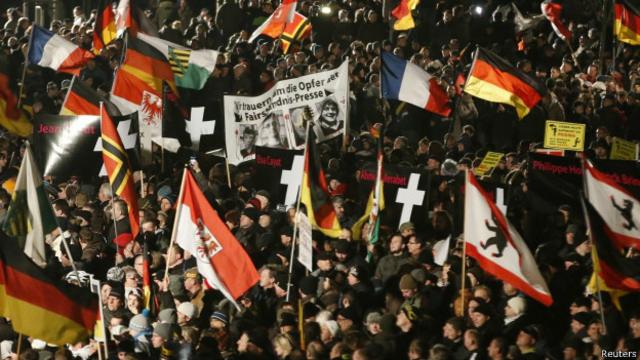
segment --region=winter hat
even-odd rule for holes
[[[169,340],[171,338],[173,325],[171,324],[163,323],[159,323],[154,326],[153,333],[156,334],[161,337],[165,340]]]
[[[399,285],[400,290],[413,290],[417,289],[417,284],[414,278],[409,274],[406,274],[401,277]]]
[[[382,320],[382,316],[379,312],[375,311],[371,312],[366,316],[365,324],[367,325],[376,324],[380,324]]]
[[[249,205],[249,204],[255,208],[255,209],[260,210],[261,210],[261,204],[260,200],[254,197],[255,198],[251,198],[248,202],[247,200],[247,205]]]
[[[316,277],[312,276],[306,276],[300,280],[299,287],[300,291],[304,294],[308,295],[312,295],[316,294],[318,287],[318,281]]]
[[[586,326],[587,324],[588,326],[591,320],[591,315],[587,312],[580,312],[573,315],[572,320],[574,320]]]
[[[138,332],[148,331],[150,327],[148,318],[142,314],[139,314],[132,317],[129,323],[129,330],[134,330]]]
[[[513,310],[516,315],[520,315],[526,311],[526,301],[524,298],[518,297],[511,297],[507,302],[508,306]]]
[[[259,209],[249,207],[248,208],[244,208],[242,211],[242,215],[244,215],[248,217],[255,222],[257,222],[259,219],[260,214],[258,210]]]
[[[358,321],[358,316],[355,310],[351,305],[350,307],[344,308],[339,311],[337,315],[337,316],[341,316],[346,319],[353,321],[354,323]]]
[[[161,199],[171,195],[172,193],[171,187],[168,185],[164,185],[158,189],[157,194],[158,199]]]
[[[480,313],[488,317],[491,317],[493,313],[492,309],[491,308],[488,304],[484,304],[484,303],[479,305],[472,311],[475,313]]]
[[[210,319],[214,319],[219,321],[225,324],[226,325],[228,325],[228,320],[227,315],[219,311],[215,311],[217,312],[213,312],[213,313],[210,317]]]
[[[171,308],[161,310],[158,314],[158,320],[162,323],[176,324],[177,322],[177,317],[176,310]]]
[[[182,302],[177,308],[177,312],[181,313],[188,317],[188,318],[192,318],[195,316],[196,312],[196,307],[190,302]]]
[[[120,282],[123,281],[125,274],[123,270],[119,267],[112,267],[107,271],[106,276],[107,280],[110,281]]]
[[[333,337],[335,337],[339,330],[339,327],[336,321],[334,320],[329,320],[321,323],[319,324],[322,326],[326,327],[332,336]]]

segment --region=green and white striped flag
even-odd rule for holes
[[[24,253],[40,266],[46,265],[45,246],[45,235],[49,234],[55,230],[58,226],[52,209],[43,186],[42,177],[34,161],[30,146],[27,145],[24,156],[16,181],[14,190],[3,227],[3,231],[8,235],[16,238],[24,244]]]
[[[141,33],[138,33],[137,37],[162,53],[170,64],[173,72],[176,85],[183,88],[199,90],[203,88],[208,78],[215,68],[216,63],[219,52],[207,49],[199,50],[193,50],[177,44],[152,36]]]

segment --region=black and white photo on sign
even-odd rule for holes
[[[245,124],[247,125],[241,125],[238,129],[238,141],[240,152],[241,158],[246,158],[255,155],[255,147],[258,135],[256,125]]]
[[[283,119],[283,115],[281,111],[277,111],[268,115],[260,124],[258,128],[258,136],[257,145],[273,148],[288,148],[288,143],[286,135],[286,126]]]
[[[320,139],[327,138],[343,129],[344,125],[343,117],[345,113],[341,113],[338,103],[333,96],[329,96],[320,103],[316,105],[318,116],[315,122],[315,129],[316,133]]]
[[[306,128],[304,120],[306,106],[301,106],[289,109],[288,123],[288,127],[290,127],[293,140],[294,140],[294,145],[296,148],[304,146],[306,140],[306,136],[305,132]]]

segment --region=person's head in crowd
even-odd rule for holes
[[[123,296],[122,289],[118,287],[113,287],[110,291],[107,298],[107,309],[112,312],[122,308],[124,304],[123,301]]]
[[[228,326],[229,321],[227,315],[224,313],[220,311],[216,311],[211,314],[210,318],[209,323],[210,328],[219,330],[222,329],[226,329]]]
[[[190,302],[183,302],[177,307],[176,311],[178,323],[179,326],[183,326],[192,324],[192,321],[195,319],[197,311],[196,307]]]
[[[184,272],[184,287],[187,291],[192,297],[198,294],[202,289],[202,277],[199,273],[197,268],[191,268]]]
[[[471,321],[473,325],[476,329],[482,328],[489,321],[493,315],[493,311],[489,305],[485,303],[486,304],[481,304],[477,306],[471,314]]]
[[[286,334],[279,334],[274,337],[273,342],[273,347],[275,354],[279,359],[283,359],[288,358],[295,348],[294,342],[290,335]]]
[[[358,316],[357,312],[353,306],[349,306],[351,307],[344,308],[339,311],[336,317],[336,320],[339,326],[341,332],[344,333],[351,329],[355,327],[358,322]]]
[[[250,207],[248,208],[244,208],[241,213],[239,225],[240,229],[248,229],[257,224],[259,220],[259,211],[254,208]]]
[[[464,330],[464,320],[458,317],[449,318],[445,323],[443,327],[443,340],[455,343],[459,342],[463,334]]]
[[[579,334],[586,333],[587,328],[592,318],[589,312],[580,312],[573,315],[570,324],[570,329],[573,334]]]
[[[133,288],[129,293],[127,297],[127,309],[134,315],[138,314],[142,311],[143,305],[143,299],[141,291],[137,288]]]
[[[241,354],[247,354],[244,356],[259,356],[257,355],[268,356],[271,352],[271,345],[265,330],[261,328],[252,328],[254,329],[243,331],[237,342],[237,351]]]
[[[501,360],[507,358],[508,350],[508,343],[506,339],[502,337],[496,337],[492,339],[487,348],[487,353],[488,357],[492,360]]]
[[[400,278],[399,287],[401,292],[404,299],[409,299],[415,296],[418,292],[418,285],[415,279],[409,274],[405,274]]]
[[[409,255],[415,260],[423,260],[423,256],[425,252],[426,247],[426,243],[424,237],[419,235],[410,235],[407,240],[406,245]]]
[[[399,256],[403,254],[405,247],[404,239],[403,236],[398,233],[393,233],[389,238],[388,243],[389,249],[389,253],[395,256]]]
[[[515,296],[508,300],[504,310],[505,320],[510,319],[515,319],[521,316],[526,312],[527,308],[527,303],[525,298]]]
[[[382,331],[381,327],[382,315],[381,313],[376,311],[371,311],[373,312],[368,313],[364,324],[368,333],[372,335],[376,335],[380,333]]]
[[[492,299],[492,293],[490,288],[485,285],[479,285],[474,287],[473,292],[473,296],[479,298],[483,299],[486,303],[490,303]]]
[[[260,277],[259,282],[259,286],[266,290],[266,289],[270,289],[274,287],[276,282],[275,271],[267,267],[263,267],[260,271],[259,273]]]
[[[464,332],[463,339],[463,344],[468,353],[473,353],[478,352],[480,344],[480,337],[478,329],[469,329]]]
[[[538,340],[540,335],[538,330],[535,325],[528,325],[521,330],[518,334],[516,341],[516,345],[522,354],[532,353],[535,349],[535,345]]]
[[[151,339],[151,344],[154,349],[162,349],[166,344],[172,340],[173,336],[174,329],[172,324],[164,323],[157,323],[153,328]]]
[[[336,261],[340,263],[344,263],[348,259],[350,252],[350,245],[348,241],[344,240],[337,240],[334,247],[335,257]]]
[[[411,330],[415,328],[419,319],[419,309],[408,303],[405,303],[400,309],[396,317],[396,325],[400,330],[401,332],[406,333],[410,332]]]

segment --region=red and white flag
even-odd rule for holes
[[[620,248],[633,247],[640,250],[640,201],[636,198],[626,189],[614,181],[611,177],[595,168],[589,160],[584,160],[584,167],[585,191],[589,201],[605,222],[608,228],[612,233],[610,239]]]
[[[554,31],[558,37],[565,41],[570,42],[572,37],[572,33],[571,31],[562,20],[563,5],[563,1],[559,0],[545,0],[541,5],[542,14],[549,20]]]
[[[283,0],[281,4],[276,9],[268,19],[253,32],[248,41],[253,42],[259,35],[265,35],[275,39],[280,37],[280,36],[284,31],[287,24],[293,22],[296,11],[297,0]]]
[[[467,171],[465,193],[465,211],[464,230],[466,253],[475,259],[485,271],[510,284],[527,295],[545,305],[550,306],[553,301],[549,290],[527,245],[513,226],[496,206],[490,197],[477,181],[472,173]]]
[[[235,301],[257,283],[259,276],[251,260],[240,243],[233,235],[207,200],[189,171],[185,169],[180,198],[177,205],[175,231],[177,244],[196,258],[198,271],[205,279],[210,286],[222,292],[225,297],[238,306]]]

